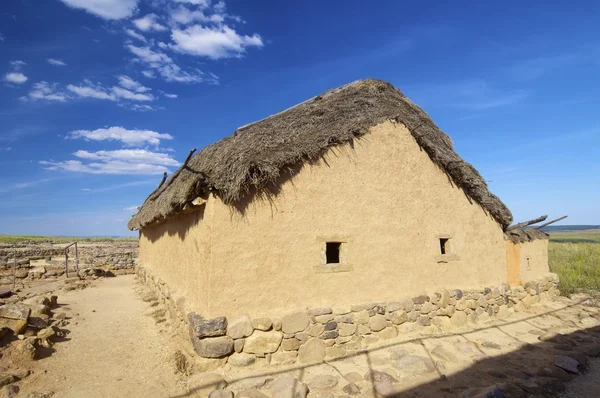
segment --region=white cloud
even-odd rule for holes
[[[84,80],[84,85],[77,86],[69,84],[66,89],[72,92],[81,97],[89,98],[93,98],[107,100],[116,101],[117,97],[112,93],[105,88],[97,84],[92,83],[90,80]]]
[[[3,35],[1,33],[0,35],[0,41],[5,41],[5,39]]]
[[[186,3],[196,5],[200,7],[201,8],[206,8],[210,6],[211,1],[209,0],[174,0],[175,2],[180,3]]]
[[[69,133],[67,138],[72,139],[82,138],[87,140],[96,141],[120,141],[124,144],[130,146],[140,146],[146,144],[158,146],[160,144],[160,140],[170,140],[174,138],[171,135],[166,133],[160,133],[149,130],[129,130],[122,127],[116,126],[112,127],[93,130],[77,130]]]
[[[218,83],[218,78],[213,75],[207,75],[200,71],[190,72],[184,71],[167,55],[158,51],[154,51],[147,46],[143,47],[138,47],[127,43],[126,48],[137,57],[137,60],[145,64],[149,67],[155,70],[167,81],[171,82],[194,83],[205,82],[214,83]]]
[[[19,60],[15,60],[17,61],[12,61],[10,62],[11,66],[15,69],[13,70],[17,71],[19,70],[24,66],[28,64],[23,61]]]
[[[236,57],[241,57],[246,51],[246,47],[262,47],[263,43],[261,38],[257,33],[251,36],[243,35],[239,35],[235,30],[228,26],[206,27],[199,25],[195,25],[183,30],[173,28],[171,37],[175,44],[170,46],[175,50],[184,53],[216,59]]]
[[[40,161],[39,163],[45,166],[45,169],[57,171],[59,170],[95,174],[160,174],[166,171],[169,171],[169,167],[178,167],[180,163],[167,154],[159,152],[155,152],[143,149],[123,149],[125,150],[103,151],[90,152],[81,149],[73,154],[76,158],[84,160],[70,160],[58,162],[54,161]]]
[[[178,24],[186,25],[193,22],[206,22],[211,21],[211,18],[206,16],[202,10],[195,10],[193,11],[184,6],[180,6],[170,11],[170,18],[171,22]],[[212,22],[217,22],[215,18]]]
[[[138,206],[132,206],[124,208],[123,207],[123,211],[136,213],[138,210]]]
[[[150,111],[155,111],[161,109],[165,109],[161,107],[156,107],[144,104],[132,104],[130,107],[131,110],[143,112]]]
[[[17,84],[21,84],[25,83],[28,79],[24,74],[16,72],[11,72],[13,73],[7,73],[4,78],[5,81],[9,83]]]
[[[130,162],[143,163],[168,166],[179,166],[179,163],[168,154],[155,152],[143,149],[122,149],[120,150],[106,151],[102,150],[94,152],[89,152],[84,150],[80,150],[72,154],[76,157],[81,159],[101,161],[112,161],[114,160]]]
[[[123,87],[127,89],[132,90],[139,93],[147,92],[151,90],[151,89],[140,84],[140,83],[125,75],[120,75],[119,77],[118,75],[119,84]]]
[[[173,99],[178,97],[178,95],[176,94],[169,93],[165,93],[164,95],[165,97]]]
[[[40,100],[55,101],[64,102],[68,98],[67,94],[58,90],[56,84],[50,84],[44,81],[40,81],[42,82],[35,83],[32,88],[27,97],[23,97],[22,99]]]
[[[81,190],[81,191],[86,192],[90,192],[93,190],[89,188],[84,188],[82,189]]]
[[[166,166],[141,163],[132,163],[119,161],[97,162],[85,164],[77,160],[62,161],[64,162],[42,161],[38,162],[42,165],[47,166],[45,169],[55,171],[61,170],[65,171],[95,174],[126,175],[124,174],[135,175],[161,174],[169,170]]]
[[[63,61],[59,59],[49,58],[48,57],[47,61],[49,64],[57,66],[66,66],[67,64]]]
[[[150,78],[155,78],[155,75],[153,71],[149,70],[145,70],[141,72],[145,77]]]
[[[108,20],[114,20],[126,18],[132,15],[137,7],[138,0],[60,0],[65,4],[70,7],[78,9],[82,9],[92,14]]]
[[[138,33],[131,29],[125,29],[126,34],[132,37],[141,41],[146,42],[146,38],[142,35]]]
[[[168,29],[158,22],[158,16],[155,14],[148,14],[143,17],[132,21],[136,28],[140,30],[145,32],[152,31],[164,31]]]
[[[78,86],[70,84],[66,88],[80,97],[89,98],[93,98],[114,101],[118,101],[121,99],[136,101],[152,101],[156,98],[150,93],[133,92],[125,88],[116,86],[109,88],[94,83],[89,80],[84,80],[83,84]],[[120,79],[120,83],[126,80],[126,84],[133,84],[137,83],[139,89],[148,91],[149,89],[134,81],[134,80],[124,76],[125,80]]]

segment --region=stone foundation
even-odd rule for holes
[[[336,308],[316,308],[270,317],[252,318],[247,315],[234,319],[222,317],[207,319],[186,308],[184,297],[179,296],[160,279],[149,274],[145,268],[138,266],[136,270],[139,279],[150,287],[166,307],[168,316],[176,329],[182,333],[188,333],[197,354],[204,358],[219,358],[221,365],[227,363],[234,366],[245,366],[253,364],[258,358],[271,364],[314,363],[345,356],[382,341],[395,338],[400,334],[416,331],[444,333],[469,324],[483,323],[495,319],[504,319],[514,312],[519,312],[542,300],[548,300],[559,295],[557,274],[549,274],[542,279],[514,286],[504,283],[500,286],[474,290],[441,290],[430,295],[423,295],[392,302],[376,302]]]

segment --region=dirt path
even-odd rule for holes
[[[27,378],[21,388],[22,393],[36,391],[41,392],[54,391],[57,397],[167,397],[180,393],[173,367],[174,344],[167,333],[160,331],[152,317],[147,315],[151,310],[149,304],[141,300],[134,291],[135,283],[133,274],[96,281],[96,286],[84,290],[69,292],[59,296],[59,304],[65,305],[75,315],[68,327],[70,341],[55,344],[56,350],[51,356],[38,360],[33,374]]]

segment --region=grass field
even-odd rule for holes
[[[106,237],[94,237],[90,238],[74,237],[60,237],[38,236],[30,236],[8,235],[0,235],[0,243],[17,243],[26,241],[39,242],[66,243],[77,241],[80,242],[107,242],[130,241],[137,241],[138,238],[134,237],[124,237],[120,238]]]
[[[571,232],[559,231],[550,233],[549,256],[549,265],[551,271],[559,275],[561,291],[564,295],[576,292],[586,292],[592,290],[600,290],[600,230],[591,230],[589,231],[575,231]]]

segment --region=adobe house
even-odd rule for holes
[[[455,152],[451,141],[422,110],[391,84],[370,78],[333,89],[275,115],[237,129],[233,135],[207,147],[185,161],[184,165],[149,196],[127,226],[140,232],[140,266],[171,293],[185,298],[185,306],[206,318],[225,316],[231,319],[246,314],[257,317],[285,314],[296,309],[345,306],[370,302],[387,302],[449,288],[476,289],[503,284],[510,278],[514,284],[548,275],[546,234],[507,237],[505,231],[512,221],[511,212],[488,188],[480,173]]]

